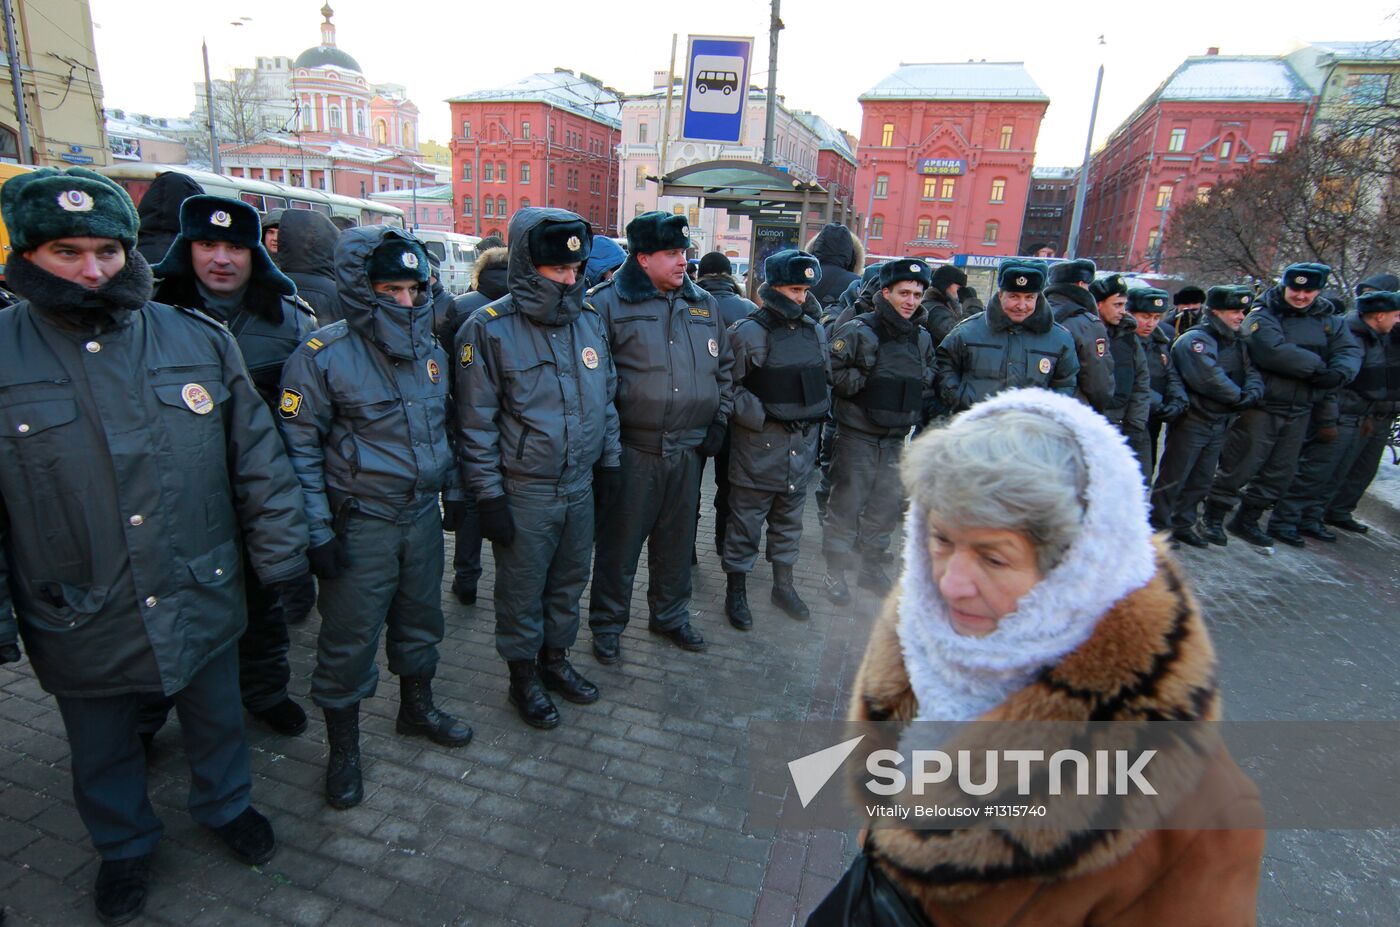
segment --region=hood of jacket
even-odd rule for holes
[[[151,297],[153,282],[150,266],[135,249],[127,251],[127,260],[122,269],[98,289],[92,290],[62,278],[34,264],[17,251],[10,254],[5,267],[7,286],[30,303],[31,307],[57,327],[71,331],[94,335],[130,325],[132,311],[142,308]]]
[[[292,209],[284,212],[279,225],[278,246],[278,264],[283,273],[304,273],[334,279],[334,249],[341,232],[329,218],[313,210]]]
[[[1109,328],[1110,337],[1117,338],[1137,337],[1137,324],[1135,319],[1131,313],[1125,312],[1117,325]]]
[[[1057,283],[1045,288],[1044,294],[1052,309],[1055,322],[1062,322],[1066,319],[1081,314],[1086,314],[1098,319],[1098,310],[1096,301],[1088,290],[1071,283]]]
[[[624,263],[612,280],[619,297],[625,302],[638,303],[655,298],[665,298],[638,263],[635,255],[629,255]],[[685,275],[676,293],[683,299],[703,302],[709,294]]]
[[[158,263],[164,256],[164,251],[180,230],[180,206],[186,198],[204,193],[203,187],[186,174],[175,171],[168,171],[157,176],[145,193],[138,208],[139,224],[138,247],[150,263]],[[157,239],[165,243],[160,254],[152,256],[151,252]]]
[[[1050,330],[1055,321],[1051,308],[1043,293],[1039,293],[1037,297],[1035,309],[1019,326],[1036,333],[1042,334]],[[984,310],[988,325],[993,332],[1003,332],[1012,328],[1013,324],[1001,307],[1000,292],[996,292],[992,297]]]
[[[200,291],[192,263],[190,242],[178,235],[164,261],[153,270],[160,279],[153,297],[154,301],[205,311],[224,321],[223,313],[213,311]],[[264,249],[260,246],[252,251],[252,272],[240,303],[242,309],[276,324],[285,318],[284,297],[295,296],[296,284],[274,265]]]
[[[584,268],[585,287],[591,288],[601,281],[605,273],[616,270],[626,260],[626,252],[612,239],[603,235],[595,235],[592,240],[590,256]]]
[[[718,299],[727,296],[743,296],[742,291],[736,279],[731,275],[716,275],[701,276],[696,282],[698,286]]]
[[[854,273],[860,273],[864,265],[864,248],[850,230],[844,226],[836,223],[828,223],[809,241],[805,250],[817,258],[820,263],[826,265],[833,265]]]
[[[573,212],[556,208],[529,207],[517,211],[510,221],[508,235],[513,246],[509,248],[507,284],[512,303],[517,310],[540,324],[552,326],[567,325],[576,320],[581,312],[586,288],[582,273],[578,273],[573,284],[566,285],[547,279],[538,272],[529,255],[528,237],[533,228],[550,223],[576,223],[580,218]]]
[[[422,304],[409,308],[400,307],[393,301],[375,293],[368,275],[369,260],[376,248],[387,238],[414,239],[409,233],[391,226],[362,226],[344,231],[337,240],[334,256],[337,290],[345,320],[350,327],[388,356],[408,360],[430,356],[434,342],[432,331],[434,316],[432,300],[425,293]]]
[[[505,246],[487,249],[479,254],[473,269],[472,284],[473,291],[479,292],[491,302],[508,294],[508,250]]]

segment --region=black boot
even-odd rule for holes
[[[828,566],[827,571],[823,578],[823,584],[827,595],[831,602],[837,605],[845,605],[851,601],[851,594],[842,569]]]
[[[431,687],[431,677],[427,675],[400,675],[401,693],[400,706],[396,721],[396,733],[413,736],[425,736],[435,743],[447,747],[459,747],[467,745],[472,740],[473,732],[469,726],[437,708],[433,702]]]
[[[1200,536],[1210,543],[1220,546],[1225,546],[1229,543],[1223,525],[1223,519],[1229,511],[1228,507],[1220,507],[1207,502],[1200,522],[1201,526]]]
[[[1273,538],[1295,548],[1304,548],[1306,543],[1295,526],[1289,525],[1270,525],[1266,533],[1268,537]]]
[[[867,559],[862,561],[857,580],[858,586],[882,596],[889,592],[892,583],[879,560]]]
[[[255,717],[270,727],[276,732],[285,736],[295,736],[300,734],[307,728],[307,714],[291,697],[286,697],[280,702],[265,710],[249,712]]]
[[[596,686],[580,675],[567,659],[568,651],[563,648],[544,647],[539,656],[539,670],[542,681],[546,689],[557,692],[568,701],[577,704],[590,704],[598,700],[599,692]]]
[[[475,582],[470,582],[460,577],[453,579],[451,590],[455,598],[463,605],[474,605],[477,600],[477,587]]]
[[[750,630],[753,625],[753,618],[747,601],[746,586],[746,574],[741,572],[727,573],[727,588],[725,600],[725,611],[731,626],[742,631]]]
[[[103,860],[100,866],[94,889],[94,899],[98,918],[103,924],[112,925],[125,924],[141,914],[145,906],[148,889],[150,867],[153,853],[140,856],[115,860]]]
[[[1190,528],[1184,528],[1173,531],[1170,536],[1172,540],[1196,548],[1207,548],[1209,545],[1206,539],[1199,535]]]
[[[341,810],[357,806],[363,799],[363,789],[360,765],[358,716],[360,707],[356,704],[343,708],[323,708],[329,752],[325,782],[325,799],[330,807]]]
[[[1242,505],[1226,526],[1229,532],[1254,546],[1265,547],[1273,547],[1272,541],[1269,536],[1259,529],[1258,520],[1262,514],[1260,510],[1250,508]]]
[[[551,729],[559,725],[560,717],[556,707],[542,687],[536,660],[513,660],[508,662],[510,677],[509,700],[526,723],[536,728]]]
[[[269,820],[250,805],[230,822],[213,829],[239,861],[250,866],[262,865],[270,860],[276,851],[275,836]]]
[[[810,611],[798,594],[793,581],[793,567],[789,564],[773,563],[773,588],[769,599],[781,610],[800,621],[810,618]]]

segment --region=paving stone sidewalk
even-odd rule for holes
[[[320,798],[326,739],[317,711],[303,736],[285,739],[251,724],[255,803],[271,816],[282,846],[271,864],[255,869],[238,865],[184,811],[188,779],[175,720],[159,735],[151,775],[152,797],[166,826],[144,924],[208,925],[657,925],[667,927],[799,924],[839,876],[855,849],[851,834],[828,832],[748,834],[749,721],[841,718],[878,601],[859,591],[852,606],[837,611],[820,596],[820,530],[810,503],[798,582],[814,613],[805,624],[783,616],[767,602],[771,572],[762,562],[749,583],[756,629],[744,635],[723,619],[724,578],[712,545],[712,518],[706,501],[695,580],[695,621],[711,643],[707,654],[686,654],[646,631],[643,566],[621,665],[601,668],[588,651],[585,625],[576,664],[604,693],[593,707],[560,703],[563,725],[546,733],[525,727],[506,702],[507,673],[493,650],[490,557],[477,606],[463,607],[444,589],[448,631],[434,688],[441,704],[476,727],[473,744],[457,752],[393,734],[398,685],[381,664],[381,693],[363,706],[366,801],[351,812],[332,812]],[[1225,549],[1181,554],[1206,606],[1218,647],[1231,718],[1395,718],[1400,712],[1400,540],[1377,531],[1370,536],[1266,557],[1236,542]],[[0,897],[10,926],[96,924],[89,891],[98,865],[73,806],[65,737],[56,707],[24,665],[0,668]],[[1387,832],[1279,832],[1270,837],[1260,904],[1262,925],[1391,924],[1400,907],[1400,842]],[[293,632],[293,693],[306,696],[318,620],[316,615]]]

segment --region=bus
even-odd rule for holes
[[[445,290],[454,295],[461,295],[470,292],[473,273],[478,254],[477,246],[482,238],[437,230],[419,229],[413,232],[439,266],[438,278]]]
[[[123,187],[137,205],[157,176],[173,171],[188,176],[202,187],[207,194],[242,200],[263,215],[274,209],[298,208],[319,211],[341,227],[384,224],[405,228],[405,216],[401,209],[383,203],[269,181],[223,175],[185,166],[143,163],[122,163],[95,169]]]
[[[28,166],[5,162],[0,162],[0,188],[7,181],[15,177],[36,169]],[[10,238],[4,223],[0,220],[0,275],[3,275],[3,265],[11,250]]]

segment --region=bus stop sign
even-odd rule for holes
[[[689,36],[681,133],[685,140],[736,143],[742,142],[753,41],[751,37]]]

